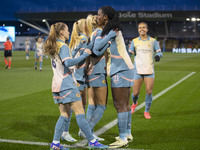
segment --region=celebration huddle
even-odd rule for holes
[[[53,73],[52,90],[54,102],[57,104],[60,112],[60,116],[55,127],[55,131],[52,143],[50,147],[51,150],[61,149],[67,149],[60,145],[60,139],[75,143],[77,140],[71,136],[69,129],[72,114],[74,111],[79,130],[78,135],[88,140],[88,147],[91,149],[102,149],[127,147],[129,142],[133,142],[133,136],[131,133],[131,129],[132,115],[138,103],[137,101],[142,82],[144,81],[146,88],[145,110],[144,115],[145,119],[150,119],[151,117],[149,113],[152,101],[152,93],[154,81],[154,71],[153,60],[159,61],[162,56],[160,48],[156,40],[147,35],[148,25],[144,22],[138,23],[138,31],[140,36],[132,41],[128,51],[127,51],[122,33],[122,28],[116,12],[111,6],[104,6],[98,9],[97,15],[88,15],[87,17],[74,22],[71,37],[69,32],[68,27],[65,23],[59,22],[51,25],[50,33],[47,39],[44,43],[44,47],[45,53],[51,57],[51,61]],[[99,142],[106,140],[94,134],[94,128],[97,123],[100,122],[106,108],[108,94],[107,77],[111,77],[111,89],[114,106],[117,112],[119,136],[114,138],[115,142],[105,145]],[[131,87],[133,87],[133,93],[132,97],[133,103],[130,107],[129,100],[131,91]],[[133,53],[134,56],[134,66],[130,57]],[[88,95],[88,103],[87,110],[86,112],[87,99]],[[65,43],[70,39],[69,45]]]

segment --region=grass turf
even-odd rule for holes
[[[150,111],[152,118],[151,120],[146,120],[143,116],[144,108],[141,109],[134,113],[132,119],[132,133],[134,137],[134,141],[130,143],[128,148],[137,149],[199,149],[200,145],[200,133],[199,129],[200,123],[199,119],[200,111],[200,97],[198,92],[200,92],[200,84],[199,80],[200,76],[200,54],[182,54],[164,53],[164,56],[159,63],[155,62],[155,73],[154,96],[190,73],[195,71],[196,73],[166,93],[154,101]],[[52,73],[50,63],[50,59],[44,59],[42,73],[34,69],[34,53],[31,51],[29,60],[25,60],[25,52],[13,51],[12,65],[10,70],[5,70],[5,65],[3,61],[3,57],[0,60],[0,111],[0,139],[4,139],[30,141],[43,142],[51,143],[53,136],[54,128],[59,115],[59,111],[52,98],[51,87]],[[103,126],[116,118],[117,114],[113,105],[111,93],[109,88],[108,105],[103,117],[94,130],[100,129]],[[11,149],[18,149],[22,150],[27,149],[32,149],[36,150],[49,149],[47,146],[27,145],[22,144],[4,143],[0,142],[0,149],[4,150]],[[117,126],[114,127],[100,136],[106,139],[105,144],[109,144],[114,141],[114,137],[119,135]],[[70,133],[79,140],[82,140],[77,136],[78,130],[79,130],[73,113],[70,129]],[[143,84],[140,95],[139,104],[145,101],[145,88]],[[60,143],[69,144],[71,143],[63,141]],[[1,57],[4,54],[1,51]]]

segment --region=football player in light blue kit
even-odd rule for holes
[[[87,110],[86,119],[88,120],[91,130],[95,131],[93,130],[95,126],[100,120],[101,119],[106,108],[107,102],[107,96],[108,92],[106,78],[106,66],[105,53],[104,55],[97,57],[94,55],[92,55],[86,59],[86,82],[88,86],[88,106]],[[97,20],[97,16],[89,15],[86,19],[87,25],[90,35],[90,40],[93,44],[94,43],[96,38],[97,37],[101,35],[102,30],[99,26],[98,28]],[[99,137],[94,134],[94,137],[99,141],[103,141],[104,139]]]
[[[154,52],[156,52],[155,59],[156,61],[160,61],[161,56],[162,58],[162,53],[157,41],[153,38],[147,35],[148,30],[148,26],[145,22],[141,22],[138,26],[139,37],[133,39],[130,46],[129,51],[131,54],[135,54],[134,61],[134,65],[135,69],[134,74],[134,82],[132,99],[133,101],[133,105],[131,106],[132,112],[133,113],[138,103],[137,101],[140,90],[140,88],[143,82],[144,81],[146,88],[145,108],[144,116],[146,119],[150,119],[151,117],[149,113],[153,97],[152,90],[153,90],[154,80],[154,66],[153,62],[154,56]]]
[[[69,46],[70,50],[71,53],[73,58],[79,57],[84,51],[84,49],[87,45],[88,40],[86,26],[86,19],[83,18],[75,22],[74,21],[73,28],[71,38]],[[84,75],[85,65],[85,60],[79,62],[74,68],[75,73],[74,71],[75,78],[77,82],[77,86],[81,94],[83,106],[85,110],[87,99],[86,94],[87,96],[85,85],[85,79]],[[70,121],[69,121],[65,128],[61,138],[69,142],[76,142],[77,140],[71,136],[70,132],[69,134]],[[80,130],[78,133],[79,136],[84,137],[85,137],[82,131]],[[70,119],[71,121],[71,117],[72,113],[71,111]]]
[[[81,49],[78,51],[73,52],[75,51],[74,50],[80,43],[84,41],[83,46],[84,48],[87,45],[88,41],[88,34],[86,28],[86,19],[80,19],[74,23],[72,32],[71,39],[69,46],[69,47],[73,54],[75,58],[79,56],[83,53],[83,50]],[[81,91],[81,95],[83,95],[84,88],[85,84],[84,72],[85,66],[85,60],[76,65],[75,75],[76,81],[77,79],[79,91]],[[86,103],[87,102],[83,102],[85,108]]]
[[[102,27],[103,31],[101,32],[101,36],[97,37],[94,44],[94,48],[92,50],[95,55],[100,56],[104,54],[105,50],[102,48],[107,48],[108,55],[107,64],[106,69],[107,67],[107,75],[111,77],[111,87],[114,105],[117,111],[118,121],[119,137],[116,137],[116,141],[108,146],[112,148],[124,147],[128,145],[128,141],[132,141],[133,138],[131,134],[131,109],[129,104],[130,90],[133,85],[133,75],[132,77],[134,67],[128,54],[125,45],[121,30],[120,22],[118,17],[115,11],[112,7],[108,6],[104,6],[99,9],[97,19],[98,25]]]
[[[104,149],[108,148],[108,146],[100,144],[93,136],[88,123],[85,117],[83,106],[81,99],[80,93],[76,85],[76,80],[73,73],[70,68],[72,66],[77,64],[87,58],[91,53],[90,49],[86,49],[80,57],[72,58],[68,46],[64,41],[69,39],[69,35],[68,26],[62,22],[58,22],[58,23],[51,25],[50,33],[48,39],[45,41],[44,48],[47,54],[51,55],[52,69],[54,74],[52,84],[52,89],[54,101],[58,105],[60,112],[60,116],[56,124],[55,129],[53,141],[50,147],[50,150],[62,150],[67,149],[60,146],[60,138],[66,125],[69,120],[70,113],[72,108],[75,113],[76,118],[79,128],[83,131],[87,138],[89,142],[89,148],[97,148]]]

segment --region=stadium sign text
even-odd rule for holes
[[[154,13],[140,12],[134,13],[130,11],[126,12],[123,13],[121,11],[119,14],[119,18],[173,18],[173,17],[172,13],[166,13],[152,12]]]
[[[200,53],[200,48],[196,49],[195,47],[194,49],[188,48],[173,48],[172,51],[174,53]]]

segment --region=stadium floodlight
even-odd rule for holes
[[[42,22],[46,22],[46,19],[43,19]]]
[[[200,21],[200,18],[195,19],[198,21]]]
[[[198,19],[194,18],[191,18],[191,21],[196,21]]]
[[[188,31],[186,29],[182,29],[183,33],[184,32]]]
[[[186,21],[190,21],[190,18],[186,18]]]

